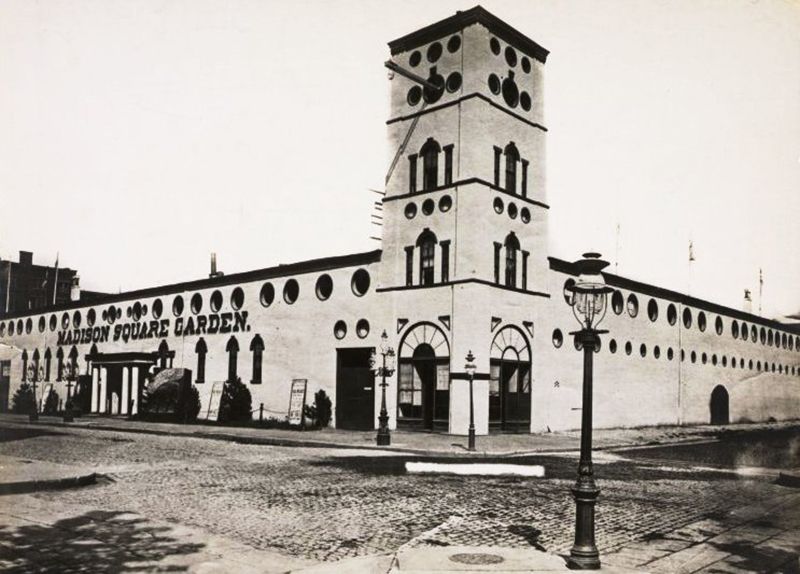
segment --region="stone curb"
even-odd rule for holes
[[[103,476],[96,473],[89,473],[91,474],[52,479],[18,481],[14,482],[0,483],[0,495],[23,494],[48,490],[58,490],[81,487],[96,484],[98,476]]]

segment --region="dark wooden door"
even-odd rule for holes
[[[8,412],[9,408],[10,376],[10,361],[0,361],[0,412]]]
[[[336,421],[337,428],[357,430],[370,430],[374,428],[374,407],[375,379],[373,373],[370,369],[370,356],[373,348],[337,349]]]

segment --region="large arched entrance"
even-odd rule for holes
[[[449,364],[449,346],[443,332],[436,326],[430,323],[422,323],[413,327],[404,335],[400,345],[400,357],[398,363],[398,396],[397,421],[400,428],[427,430],[449,430],[450,379]]]
[[[490,354],[489,409],[489,431],[529,432],[531,412],[531,391],[530,387],[531,361],[530,345],[522,331],[513,326],[507,326],[499,331],[492,342]]]
[[[718,425],[729,424],[729,394],[723,385],[717,385],[712,392],[710,402],[710,421],[712,425]]]

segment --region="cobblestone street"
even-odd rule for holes
[[[201,439],[79,429],[41,429],[38,436],[16,436],[4,427],[0,455],[89,466],[109,477],[93,487],[35,494],[44,503],[61,503],[109,513],[134,512],[146,517],[194,527],[236,540],[255,548],[322,561],[397,550],[402,545],[490,545],[537,548],[551,552],[567,551],[572,541],[574,509],[569,491],[577,461],[566,455],[517,458],[513,461],[545,465],[547,479],[467,477],[404,474],[404,463],[414,457],[376,451],[298,448],[251,445]],[[647,455],[631,460],[610,453],[598,455],[596,472],[602,492],[598,512],[597,539],[603,553],[633,541],[657,537],[704,518],[713,519],[731,509],[786,494],[787,488],[775,485],[772,477],[744,476],[712,468],[699,469]]]

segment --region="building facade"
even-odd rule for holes
[[[65,398],[64,364],[74,364],[91,387],[93,413],[125,414],[137,412],[144,386],[160,368],[180,367],[191,371],[207,416],[223,382],[239,378],[250,387],[254,405],[264,404],[266,416],[286,417],[293,380],[307,380],[309,395],[321,388],[333,399],[335,427],[361,429],[376,427],[381,395],[368,361],[384,330],[397,353],[397,370],[388,382],[387,399],[391,427],[466,434],[469,422],[469,383],[464,370],[465,356],[472,350],[478,367],[473,390],[477,432],[532,432],[580,426],[582,362],[568,335],[577,325],[563,296],[575,273],[572,263],[549,257],[546,182],[546,125],[543,114],[543,84],[547,50],[478,6],[391,42],[390,115],[387,126],[392,162],[383,201],[383,234],[381,250],[222,276],[108,296],[91,304],[70,301],[41,312],[17,311],[0,323],[0,402],[26,380],[29,363],[38,367],[40,394],[52,388]],[[595,425],[616,426],[796,419],[800,402],[800,333],[792,326],[607,273],[613,292],[595,372]]]

